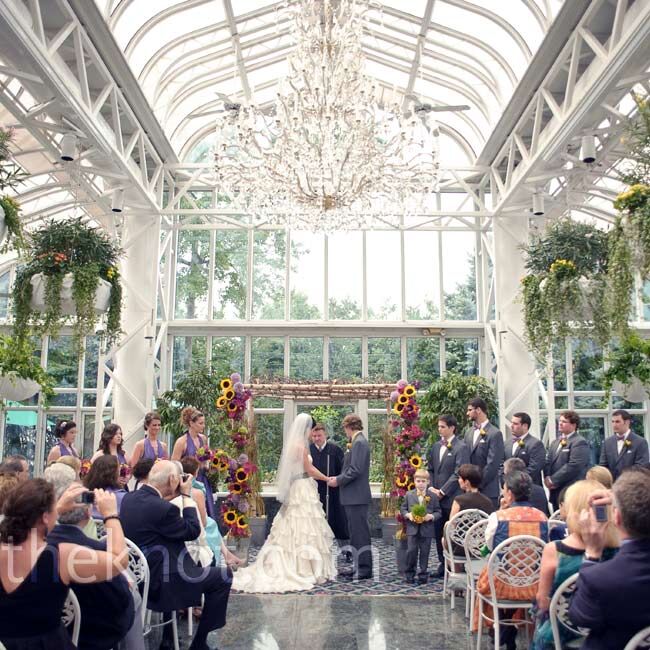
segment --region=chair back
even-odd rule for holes
[[[542,555],[546,543],[539,538],[529,535],[517,535],[509,538],[500,543],[493,551],[488,561],[487,567],[488,579],[493,599],[497,601],[496,581],[515,589],[520,588],[533,587],[539,581]]]
[[[633,636],[627,644],[623,650],[647,650],[650,646],[650,627],[646,627]]]
[[[484,511],[477,509],[469,509],[460,511],[452,518],[447,523],[444,530],[447,546],[447,551],[453,557],[455,545],[464,547],[464,543],[465,537],[471,527],[480,520],[487,520],[488,516]]]
[[[564,524],[562,517],[560,509],[556,509],[551,515],[550,518],[551,520],[555,520],[562,521]]]
[[[485,544],[485,531],[487,527],[488,520],[485,518],[478,521],[471,526],[465,535],[464,544],[465,553],[468,563],[469,561],[482,558],[481,550]]]
[[[563,521],[563,520],[551,518],[547,522],[548,529],[549,533],[549,537],[552,530],[557,527],[561,527],[566,526],[566,522]]]
[[[141,607],[143,622],[146,614],[149,587],[150,583],[150,573],[148,563],[145,556],[139,547],[133,542],[125,537],[125,542],[128,548],[129,558],[128,570],[131,575],[140,589],[142,600],[142,607]]]
[[[105,536],[106,536],[106,528],[104,523],[103,520],[96,519],[94,520],[96,527],[97,533],[97,537],[100,539]]]
[[[77,647],[79,637],[81,617],[80,605],[77,598],[72,589],[69,589],[68,594],[63,606],[61,618],[63,625],[67,628],[72,625],[71,638],[73,644]]]
[[[578,574],[576,573],[568,578],[558,586],[551,600],[549,611],[549,615],[555,649],[560,650],[564,647],[562,641],[560,634],[560,625],[577,635],[584,637],[588,636],[588,629],[576,627],[568,616],[568,612],[572,596],[575,590]]]

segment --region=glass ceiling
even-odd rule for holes
[[[564,0],[509,0],[507,13],[498,9],[505,4],[491,0],[387,0],[375,3],[367,16],[363,42],[366,58],[366,72],[389,89],[410,90],[432,104],[467,104],[471,109],[465,112],[444,112],[436,114],[445,142],[442,165],[471,164],[480,152]],[[211,137],[220,101],[216,93],[223,93],[235,99],[244,99],[247,86],[259,106],[274,100],[277,83],[285,74],[286,56],[293,46],[284,2],[250,0],[95,0],[180,160],[189,160],[197,146]]]

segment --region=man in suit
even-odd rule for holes
[[[532,482],[530,495],[528,500],[531,505],[541,511],[547,517],[549,517],[549,511],[547,495],[543,487]],[[504,469],[503,474],[505,483],[505,477],[516,471],[526,473],[527,468],[524,461],[521,458],[515,457],[506,459],[504,463]]]
[[[189,499],[192,480],[191,474],[182,480],[180,464],[172,461],[160,461],[155,463],[149,475],[148,482],[138,490],[125,495],[120,510],[120,516],[125,536],[136,544],[146,556],[150,571],[150,586],[148,607],[154,611],[163,612],[166,619],[172,611],[200,605],[202,594],[205,599],[202,615],[194,638],[189,650],[206,650],[208,632],[225,626],[227,604],[233,576],[228,568],[200,567],[194,563],[186,549],[184,542],[198,538],[201,528],[196,512]],[[165,625],[161,648],[171,647],[171,625]],[[183,509],[182,516],[177,507],[168,502],[179,494],[183,497]]]
[[[545,484],[549,491],[549,499],[554,510],[558,509],[558,499],[561,491],[570,485],[585,478],[586,473],[590,465],[590,452],[588,442],[577,433],[580,421],[579,415],[574,411],[567,410],[561,413],[559,420],[559,428],[560,436],[550,444],[547,456],[545,471]]]
[[[618,529],[622,539],[622,544],[616,556],[607,561],[601,561],[605,543],[605,528],[608,523],[597,523],[593,509],[588,510],[586,518],[581,521],[581,536],[585,544],[585,554],[569,609],[569,616],[575,625],[588,628],[591,632],[582,646],[583,650],[608,650],[625,647],[627,643],[637,632],[650,625],[650,609],[647,604],[650,591],[650,514],[646,505],[650,502],[650,472],[645,469],[632,468],[625,471],[615,483],[611,493],[604,490],[590,497],[592,505],[613,505],[613,511],[609,514]]]
[[[344,579],[352,579],[356,574],[357,580],[372,579],[372,551],[368,515],[369,506],[371,502],[371,495],[369,482],[370,452],[369,444],[363,433],[363,423],[357,414],[347,414],[343,420],[343,428],[349,441],[348,449],[344,455],[342,471],[339,475],[328,480],[328,486],[340,488],[340,502],[345,508],[350,536],[350,545],[353,551],[353,568],[349,571],[341,571],[338,576]]]
[[[458,471],[461,465],[469,462],[469,452],[465,443],[456,435],[457,421],[454,416],[445,414],[438,417],[438,431],[441,437],[431,448],[427,454],[427,466],[430,476],[430,492],[438,499],[442,515],[435,523],[436,546],[438,557],[440,563],[436,571],[432,572],[431,577],[442,577],[444,573],[444,562],[442,542],[442,536],[444,525],[448,520],[454,498],[461,492],[458,480]]]
[[[488,421],[487,403],[482,398],[475,398],[469,402],[467,409],[467,418],[472,424],[465,435],[465,442],[470,452],[469,463],[479,466],[483,473],[483,481],[480,489],[481,493],[490,498],[497,509],[499,505],[500,488],[499,479],[504,459],[504,439],[500,430]]]
[[[648,443],[644,438],[630,431],[631,415],[625,410],[621,409],[613,412],[612,417],[612,426],[614,435],[606,439],[602,446],[599,464],[609,469],[615,481],[623,469],[633,466],[646,466],[649,461]]]
[[[505,460],[512,458],[519,458],[525,463],[525,468],[535,485],[542,486],[542,474],[546,461],[546,451],[543,442],[529,433],[531,422],[530,416],[524,412],[519,412],[512,416],[510,427],[513,435],[505,442]]]

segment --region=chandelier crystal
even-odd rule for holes
[[[395,226],[401,215],[421,209],[437,188],[437,126],[428,124],[426,113],[402,112],[403,97],[364,75],[364,57],[361,45],[363,17],[371,9],[367,3],[356,0],[299,0],[287,6],[292,18],[296,46],[288,58],[289,74],[281,81],[273,109],[264,110],[253,103],[227,103],[222,117],[217,121],[215,145],[213,150],[215,179],[218,191],[226,196],[231,205],[253,214],[256,220],[301,229],[329,231],[365,227],[378,218]]]

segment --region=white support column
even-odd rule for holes
[[[121,425],[128,448],[132,448],[139,437],[137,433],[141,431],[143,415],[152,407],[154,374],[153,339],[145,337],[155,336],[156,306],[158,275],[158,245],[160,238],[160,218],[152,216],[150,226],[143,229],[141,222],[129,221],[125,223],[124,241],[130,242],[121,265],[124,290],[124,303],[122,317],[122,329],[130,339],[118,350],[116,357],[114,399],[114,420]]]
[[[499,217],[493,220],[495,270],[495,288],[497,335],[497,381],[500,417],[500,429],[505,432],[505,425],[514,412],[521,411],[527,412],[533,420],[532,433],[539,437],[539,418],[537,376],[534,361],[525,344],[522,306],[519,300],[521,278],[525,275],[524,259],[520,246],[528,241],[528,218],[524,213]]]

